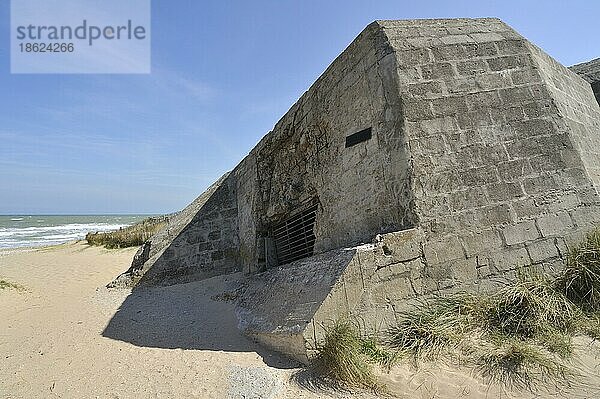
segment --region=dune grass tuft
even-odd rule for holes
[[[381,347],[374,338],[362,338],[354,326],[348,320],[338,320],[333,326],[327,329],[323,344],[318,347],[318,354],[312,362],[312,366],[317,373],[338,383],[350,387],[364,388],[376,390],[381,390],[382,388],[374,374],[372,364],[377,363],[390,368],[394,361],[394,355]]]
[[[582,313],[560,292],[553,289],[553,283],[538,276],[529,274],[520,276],[519,280],[507,285],[492,295],[458,293],[443,297],[437,297],[422,302],[409,311],[399,314],[400,321],[389,332],[389,343],[403,355],[409,355],[415,360],[434,360],[440,357],[447,357],[475,367],[487,380],[515,389],[529,387],[532,383],[565,380],[569,375],[563,361],[572,355],[572,336],[577,330]]]
[[[538,275],[536,274],[520,275],[519,280],[502,288],[493,295],[490,304],[489,316],[486,321],[489,329],[508,336],[524,338],[531,338],[549,334],[554,331],[567,332],[572,332],[582,314],[563,294],[553,289],[553,283]]]
[[[366,338],[361,338],[361,346],[360,351],[372,362],[376,363],[385,368],[389,370],[397,361],[398,357],[397,352],[388,350],[384,345],[380,344],[378,340],[374,337],[370,337]]]
[[[595,340],[600,341],[600,314],[596,313],[598,314],[593,314],[586,317],[582,324],[581,330],[585,334],[591,338]]]
[[[481,299],[472,294],[460,293],[446,297],[437,297],[433,299],[422,301],[410,310],[399,313],[400,322],[389,330],[389,345],[398,350],[400,356],[412,356],[415,360],[424,359],[434,359],[445,353],[447,350],[456,348],[467,332],[473,329],[480,317]]]
[[[166,226],[166,217],[152,217],[144,220],[131,226],[125,227],[115,231],[109,232],[104,232],[88,233],[86,236],[87,243],[94,246],[104,246],[110,249],[133,247],[141,245]]]
[[[476,359],[477,368],[485,378],[494,383],[513,389],[533,389],[533,384],[561,381],[566,380],[568,372],[563,363],[554,355],[534,344],[519,339],[502,337],[493,340],[489,348],[481,348],[481,352]]]
[[[566,268],[563,274],[557,279],[556,284],[557,288],[571,301],[580,307],[586,312],[596,312],[600,311],[600,228],[588,233],[582,242],[569,251]]]

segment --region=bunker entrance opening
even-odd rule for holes
[[[282,222],[274,226],[271,233],[271,236],[274,242],[278,265],[285,264],[304,258],[312,256],[315,242],[314,227],[318,205],[316,202],[306,208],[292,215]]]

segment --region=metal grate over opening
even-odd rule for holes
[[[273,229],[272,234],[275,244],[277,255],[278,264],[284,264],[313,255],[313,251],[315,240],[315,236],[313,231],[318,205],[316,204],[307,209],[279,224]]]

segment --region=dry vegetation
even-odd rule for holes
[[[105,232],[87,233],[86,238],[89,245],[100,246],[104,246],[109,249],[133,247],[141,245],[149,239],[160,230],[166,226],[167,220],[166,216],[151,217],[144,220],[131,226],[125,227],[115,231],[109,232]]]
[[[390,368],[394,361],[395,354],[382,347],[374,338],[361,337],[356,328],[347,320],[340,320],[328,329],[323,344],[318,348],[319,352],[312,365],[313,369],[319,374],[330,380],[350,387],[371,389],[376,391],[382,388],[378,383],[372,369],[372,364],[378,364]]]
[[[16,290],[21,291],[25,290],[25,287],[21,286],[21,285],[10,282],[3,279],[0,279],[0,290],[8,289],[12,289]]]
[[[326,376],[351,386],[372,387],[378,386],[370,367],[372,362],[383,358],[388,366],[397,361],[409,360],[416,364],[424,360],[434,360],[442,358],[472,367],[486,380],[513,389],[530,389],[539,383],[568,384],[573,376],[568,367],[573,352],[572,339],[574,335],[581,334],[600,340],[600,229],[588,234],[584,241],[570,251],[564,271],[553,279],[530,273],[520,273],[518,280],[507,285],[492,295],[486,295],[463,292],[447,296],[425,299],[411,309],[398,315],[399,323],[385,334],[385,346],[373,342],[365,347],[365,341],[349,323],[339,323],[329,330],[315,362],[316,368]]]

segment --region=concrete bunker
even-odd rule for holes
[[[369,25],[339,56],[244,159],[178,215],[138,253],[131,269],[116,281],[144,285],[182,283],[240,271],[246,274],[237,307],[240,328],[259,342],[306,363],[328,324],[345,314],[360,320],[364,331],[379,331],[394,323],[397,312],[421,296],[463,289],[491,290],[498,280],[515,278],[517,267],[532,267],[548,273],[562,266],[569,245],[600,220],[600,110],[590,84],[540,50],[497,18],[390,21],[377,21]]]

